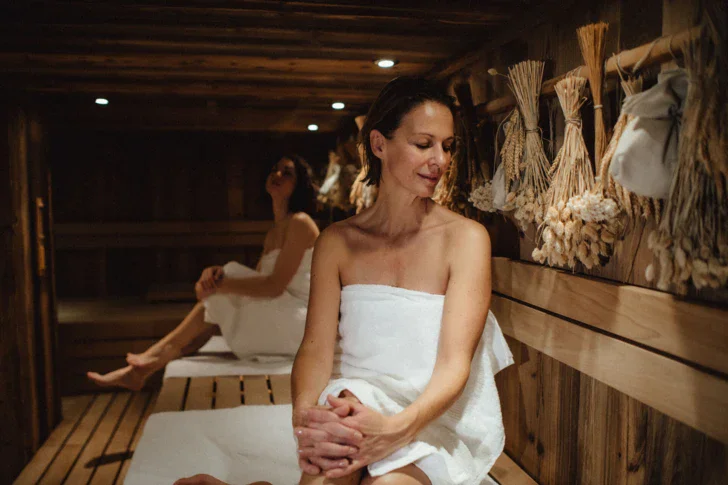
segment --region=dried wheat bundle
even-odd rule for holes
[[[367,173],[365,169],[361,169],[359,173],[352,184],[349,199],[351,204],[355,207],[356,213],[360,212],[364,209],[372,206],[376,199],[378,192],[378,187],[372,185],[368,185],[363,181]]]
[[[515,108],[507,118],[504,123],[505,140],[500,152],[501,162],[504,166],[506,177],[506,190],[510,191],[512,184],[520,179],[520,173],[522,169],[522,163],[525,141],[525,130],[522,118],[518,108]]]
[[[532,254],[533,258],[542,263],[546,262],[550,265],[566,265],[573,268],[578,260],[588,268],[601,264],[600,256],[609,256],[618,228],[616,222],[606,223],[602,221],[585,220],[583,215],[569,207],[569,201],[574,206],[574,197],[589,193],[594,186],[594,177],[588,153],[581,130],[580,108],[584,102],[583,93],[586,83],[585,77],[568,76],[556,84],[556,91],[566,119],[566,127],[563,147],[559,151],[551,168],[551,183],[546,198],[547,208],[543,223],[540,228],[541,247],[535,249]]]
[[[472,190],[468,198],[468,201],[473,204],[474,207],[483,212],[495,212],[494,200],[493,181],[488,181]]]
[[[577,28],[577,35],[581,52],[586,65],[589,69],[589,84],[592,94],[595,113],[595,160],[601,160],[607,144],[602,102],[602,98],[604,74],[603,70],[605,53],[606,39],[608,24],[604,22],[600,22]]]
[[[549,182],[549,161],[545,154],[540,131],[538,126],[539,98],[541,90],[544,66],[544,62],[528,60],[515,65],[509,68],[509,86],[515,96],[523,125],[520,137],[517,142],[523,144],[521,162],[517,166],[518,172],[523,172],[515,179],[520,180],[519,186],[515,194],[509,193],[506,203],[515,206],[514,217],[524,231],[530,223],[535,222],[539,225],[543,220],[544,198]],[[506,168],[513,168],[513,162],[510,163]]]
[[[714,146],[728,147],[728,134],[724,128],[719,132],[705,120],[718,121],[718,117],[726,115],[715,112],[715,107],[705,100],[718,100],[721,95],[715,92],[728,90],[725,67],[716,59],[710,59],[708,55],[726,48],[716,45],[725,41],[726,24],[724,15],[721,33],[714,28],[719,24],[712,18],[703,24],[699,38],[688,45],[684,52],[686,69],[690,79],[684,109],[678,149],[678,165],[659,228],[649,236],[648,243],[658,261],[659,275],[655,265],[647,266],[646,277],[650,281],[657,277],[657,287],[665,291],[674,283],[678,292],[685,293],[690,282],[698,289],[705,287],[718,288],[728,284],[728,199],[724,193],[726,180],[712,156],[715,151]],[[715,17],[715,10],[709,10]],[[719,109],[726,110],[725,104]]]

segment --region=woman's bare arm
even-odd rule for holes
[[[293,410],[316,405],[319,396],[331,378],[337,332],[341,292],[338,263],[342,248],[342,244],[334,226],[323,232],[315,244],[311,275],[311,288],[304,336],[295,360],[292,373]]]
[[[292,217],[287,230],[285,240],[278,257],[273,272],[269,275],[264,275],[238,279],[232,278],[224,278],[218,285],[216,291],[222,293],[231,293],[255,297],[267,297],[271,298],[279,296],[283,293],[300,266],[302,260],[306,250],[311,247],[318,236],[318,229],[312,219],[304,213],[299,213]]]
[[[477,223],[468,221],[453,237],[454,243],[450,245],[450,275],[445,300],[437,357],[432,377],[422,394],[401,413],[400,419],[406,424],[413,436],[442,414],[455,402],[462,392],[470,375],[471,363],[483,331],[490,305],[491,293],[491,249],[489,236],[484,227]]]

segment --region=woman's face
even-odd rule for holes
[[[290,199],[295,189],[297,181],[296,170],[294,162],[286,158],[282,158],[272,167],[271,171],[266,180],[266,190],[273,198]]]
[[[383,145],[380,154],[375,147],[376,140],[372,140],[375,153],[382,160],[383,172],[382,183],[394,182],[420,197],[431,197],[439,180],[449,166],[455,141],[453,116],[447,107],[439,103],[427,101],[412,110],[403,117],[399,127],[394,131],[391,139],[387,139],[377,132]]]

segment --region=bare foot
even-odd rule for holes
[[[136,354],[128,353],[126,359],[127,363],[133,367],[145,372],[153,372],[162,368],[169,362],[180,356],[181,352],[171,345],[167,345],[159,351],[148,351],[141,354]]]
[[[87,372],[87,377],[101,387],[122,387],[133,391],[137,391],[141,390],[150,374],[146,374],[131,366],[127,366],[108,373],[103,375],[95,372]]]

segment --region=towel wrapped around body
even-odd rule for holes
[[[241,359],[253,358],[266,362],[290,360],[296,353],[304,334],[310,283],[310,274],[313,248],[308,248],[305,253],[297,271],[281,295],[274,298],[258,298],[224,293],[211,295],[205,301],[205,321],[220,325],[222,335],[234,354]],[[223,267],[225,278],[246,278],[267,275],[273,272],[280,250],[276,249],[261,257],[260,272],[235,262],[228,263]]]
[[[346,389],[366,406],[385,415],[394,415],[412,403],[424,390],[432,375],[436,359],[445,296],[388,286],[364,284],[342,287],[339,331],[341,338],[341,359],[334,377],[319,397],[319,404],[325,404],[327,395],[338,395]],[[368,466],[369,475],[379,476],[409,464],[414,464],[423,470],[435,485],[476,485],[489,481],[487,474],[503,450],[505,439],[500,406],[494,375],[514,361],[494,315],[489,312],[484,332],[473,359],[470,376],[462,394],[450,409],[424,429],[413,442],[389,456]]]

